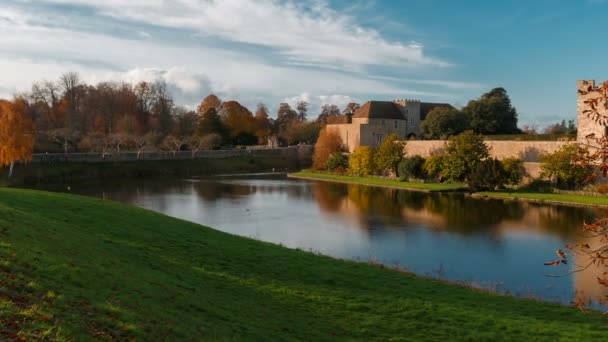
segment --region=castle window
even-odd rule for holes
[[[382,125],[385,125],[385,120],[382,120]]]
[[[396,129],[398,125],[398,123],[395,119],[394,124],[394,128]]]

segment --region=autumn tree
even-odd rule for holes
[[[326,169],[327,162],[332,154],[343,151],[343,143],[340,137],[336,132],[330,131],[323,129],[320,133],[317,141],[315,145],[313,157],[313,166],[315,169],[322,170]]]
[[[26,102],[22,99],[16,99],[12,102],[0,100],[0,167],[9,166],[9,177],[11,177],[13,172],[14,162],[20,160],[31,160],[34,140],[34,133],[32,121],[25,113]]]
[[[264,103],[259,103],[256,110],[254,118],[255,118],[257,126],[256,136],[258,137],[258,144],[263,145],[267,143],[269,137],[272,133],[272,125],[269,119],[268,109]]]
[[[218,134],[223,137],[228,136],[227,129],[222,121],[215,108],[210,108],[204,114],[200,115],[196,131],[196,135],[201,137],[210,134]]]
[[[374,150],[368,146],[358,146],[349,157],[349,172],[355,175],[360,176],[366,176],[371,175],[375,173],[377,167],[374,163]]]
[[[257,123],[251,112],[237,101],[228,101],[223,104],[224,118],[224,122],[230,133],[230,137],[235,144],[242,145],[253,145],[257,143],[257,138],[256,134],[257,130]]]
[[[202,101],[197,108],[197,111],[198,115],[203,115],[207,113],[210,109],[214,109],[218,113],[222,106],[222,102],[220,98],[213,94],[211,94],[206,97]]]
[[[398,170],[398,166],[404,156],[404,149],[405,143],[401,137],[398,134],[394,133],[385,138],[375,153],[374,158],[374,163],[380,173],[391,173],[397,176]]]

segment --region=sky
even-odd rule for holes
[[[521,0],[497,1],[405,0],[401,1],[317,0],[303,1],[271,0],[0,0],[0,98],[30,90],[32,82],[57,79],[63,73],[76,70],[86,82],[119,81],[132,82],[166,80],[178,104],[193,108],[208,94],[215,93],[224,100],[236,100],[251,108],[260,102],[265,102],[274,114],[280,102],[310,101],[313,118],[322,104],[336,104],[342,107],[351,101],[363,103],[369,100],[416,99],[429,102],[447,102],[459,107],[495,87],[505,87],[518,111],[521,124],[544,125],[576,117],[576,80],[595,79],[600,82],[608,79],[608,46],[602,33],[608,7],[608,0]]]

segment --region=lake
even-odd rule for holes
[[[600,216],[608,216],[608,209],[599,209],[467,198],[461,194],[431,194],[362,186],[288,179],[284,176],[248,176],[201,179],[129,181],[100,185],[71,185],[71,192],[131,204],[204,225],[226,232],[340,258],[379,263],[408,270],[423,275],[449,280],[513,295],[569,303],[576,299],[591,302],[593,307],[605,307],[602,303],[608,291],[595,280],[605,270],[593,268],[586,271],[558,277],[548,277],[549,274],[562,275],[573,269],[574,265],[547,267],[542,263],[556,259],[555,251],[568,243],[586,241],[580,234],[579,226]]]

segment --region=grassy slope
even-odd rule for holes
[[[369,265],[340,261],[234,236],[148,211],[116,203],[75,196],[14,189],[0,189],[0,330],[5,334],[20,333],[32,339],[44,336],[48,339],[72,338],[79,340],[90,338],[157,340],[246,339],[291,339],[321,340],[333,338],[366,339],[385,339],[399,336],[406,339],[481,340],[556,340],[605,340],[608,336],[608,326],[598,313],[583,315],[573,308],[488,294]]]
[[[327,174],[309,171],[301,171],[289,175],[290,177],[307,179],[322,180],[336,182],[369,185],[403,189],[423,191],[437,191],[456,190],[464,188],[466,186],[461,183],[429,183],[407,182],[403,182],[396,180],[368,177],[361,177],[341,175]]]
[[[580,195],[570,194],[548,193],[523,192],[517,191],[509,192],[505,191],[495,191],[491,192],[480,192],[475,194],[475,196],[483,196],[499,198],[508,198],[515,199],[532,200],[549,202],[569,204],[587,205],[608,206],[608,197],[600,197]]]

